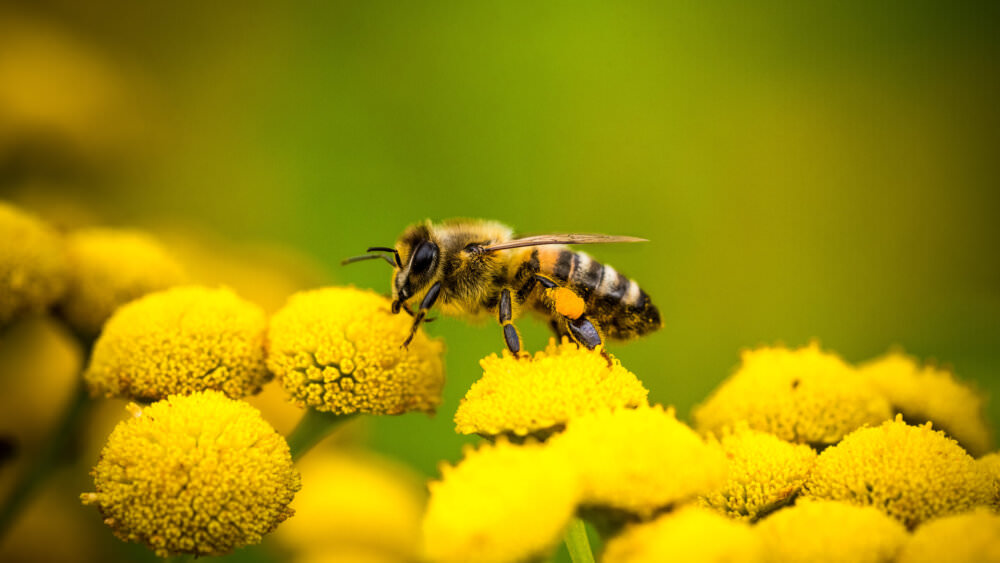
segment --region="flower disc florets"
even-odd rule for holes
[[[795,506],[779,510],[756,525],[756,531],[762,542],[767,561],[783,562],[788,561],[818,563],[892,563],[908,539],[907,531],[900,523],[872,507],[862,507],[836,501],[798,501]]]
[[[465,459],[456,466],[442,465],[442,480],[429,483],[430,497],[423,524],[424,550],[428,560],[440,563],[462,562],[505,563],[530,560],[547,554],[556,545],[574,513],[579,491],[572,464],[560,453],[536,444],[514,446],[502,439],[493,445],[484,444],[477,450],[467,449]]]
[[[70,268],[69,287],[61,303],[62,311],[67,321],[82,334],[97,335],[103,324],[120,305],[151,292],[165,289],[183,282],[185,275],[181,266],[152,237],[137,231],[100,228],[79,230],[69,235],[67,240]]]
[[[647,391],[637,377],[623,367],[616,358],[611,363],[597,351],[580,348],[577,344],[563,341],[560,345],[551,340],[545,351],[536,353],[532,359],[517,358],[506,352],[500,357],[494,354],[479,361],[485,373],[470,389],[460,404],[455,417],[458,432],[465,434],[476,433],[487,436],[509,434],[520,437],[531,434],[541,437],[564,427],[567,421],[577,416],[603,408],[633,408],[647,404]]]
[[[673,409],[666,410],[658,406],[631,409],[603,410],[570,420],[565,431],[551,440],[551,447],[565,452],[575,465],[583,487],[582,504],[621,511],[647,518],[658,511],[693,499],[720,487],[725,481],[727,471],[725,457],[720,449],[712,447],[690,428],[676,419]]]
[[[648,522],[632,525],[608,542],[601,563],[633,563],[684,562],[752,563],[763,560],[760,542],[749,525],[726,518],[713,511],[694,506],[686,506]]]
[[[261,386],[272,377],[266,368],[264,345],[266,318],[261,308],[238,297],[231,290],[189,286],[175,288],[147,295],[120,307],[107,322],[96,344],[85,377],[92,394],[144,400],[158,400],[172,394],[185,394],[208,389],[220,390],[233,399],[260,392]]]
[[[729,470],[727,482],[719,489],[700,498],[703,504],[731,517],[752,522],[789,503],[803,486],[816,460],[816,452],[809,446],[786,442],[770,434],[748,429],[744,424],[736,429],[710,441],[725,453]]]
[[[983,455],[992,448],[992,435],[983,413],[984,401],[982,395],[968,385],[958,381],[952,373],[930,366],[920,366],[914,358],[900,353],[891,353],[861,367],[861,371],[888,400],[894,410],[902,414],[905,420],[912,424],[931,422],[962,444],[973,455]]]
[[[399,414],[410,411],[432,412],[440,403],[444,379],[442,358],[443,344],[418,330],[408,347],[403,347],[413,321],[408,315],[391,313],[389,300],[372,292],[349,288],[334,287],[301,292],[293,295],[285,306],[272,317],[268,335],[267,365],[298,404],[343,415],[358,412],[378,414]]]
[[[173,396],[142,409],[130,404],[134,416],[118,424],[110,436],[94,472],[96,492],[82,494],[83,503],[96,505],[115,534],[123,540],[143,542],[163,557],[179,554],[221,555],[243,545],[256,543],[292,513],[288,506],[300,486],[299,473],[294,469],[286,442],[261,417],[258,411],[244,402],[232,400],[215,390],[184,396]]]
[[[7,324],[12,318],[23,313],[42,311],[62,295],[68,283],[68,264],[63,241],[56,231],[35,217],[0,201],[0,283],[0,326]]]
[[[823,451],[803,489],[803,496],[821,499],[837,500],[864,506],[874,506],[911,528],[932,518],[968,511],[977,506],[989,504],[993,492],[991,479],[960,446],[941,432],[932,430],[929,423],[923,426],[908,426],[899,415],[895,421],[888,421],[878,427],[861,429],[849,435],[840,443]]]
[[[781,347],[752,350],[743,353],[741,366],[713,392],[709,399],[694,411],[695,426],[702,432],[716,432],[745,420],[751,428],[770,433],[791,442],[825,445],[835,443],[848,433],[866,424],[877,424],[892,417],[888,403],[857,371],[835,355],[822,352],[814,342],[808,347],[792,350]]]

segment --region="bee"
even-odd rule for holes
[[[662,326],[659,311],[636,282],[580,251],[571,250],[565,244],[582,244],[645,241],[634,237],[582,234],[556,234],[515,238],[510,228],[495,221],[456,219],[435,224],[428,220],[408,227],[392,247],[369,247],[369,254],[343,260],[344,264],[371,259],[383,259],[393,267],[391,312],[405,311],[413,317],[413,326],[403,346],[407,346],[430,309],[437,305],[444,314],[477,318],[494,317],[500,323],[507,348],[516,356],[521,352],[521,337],[513,322],[525,309],[547,317],[557,337],[567,337],[590,350],[602,345],[605,337],[617,340],[631,339],[656,330]],[[409,303],[420,303],[415,312]]]

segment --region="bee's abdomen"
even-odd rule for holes
[[[577,252],[564,248],[549,249],[550,255],[541,257],[540,264],[541,272],[575,290],[585,300],[587,315],[597,321],[607,336],[618,339],[626,339],[642,335],[657,329],[661,326],[660,313],[636,282],[618,272],[611,266],[602,264],[583,252]]]

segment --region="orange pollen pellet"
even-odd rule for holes
[[[583,315],[585,306],[584,300],[569,288],[561,287],[552,290],[552,298],[554,302],[556,311],[560,314],[571,319],[576,319]]]

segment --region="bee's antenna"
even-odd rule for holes
[[[365,250],[368,252],[390,252],[394,254],[395,260],[395,265],[402,268],[402,264],[400,256],[398,252],[395,248],[385,247],[370,247]]]
[[[341,261],[341,265],[345,265],[361,261],[373,259],[383,259],[391,266],[395,266],[392,260],[387,256],[383,254],[367,254],[369,255],[364,255],[352,257],[345,259]]]

